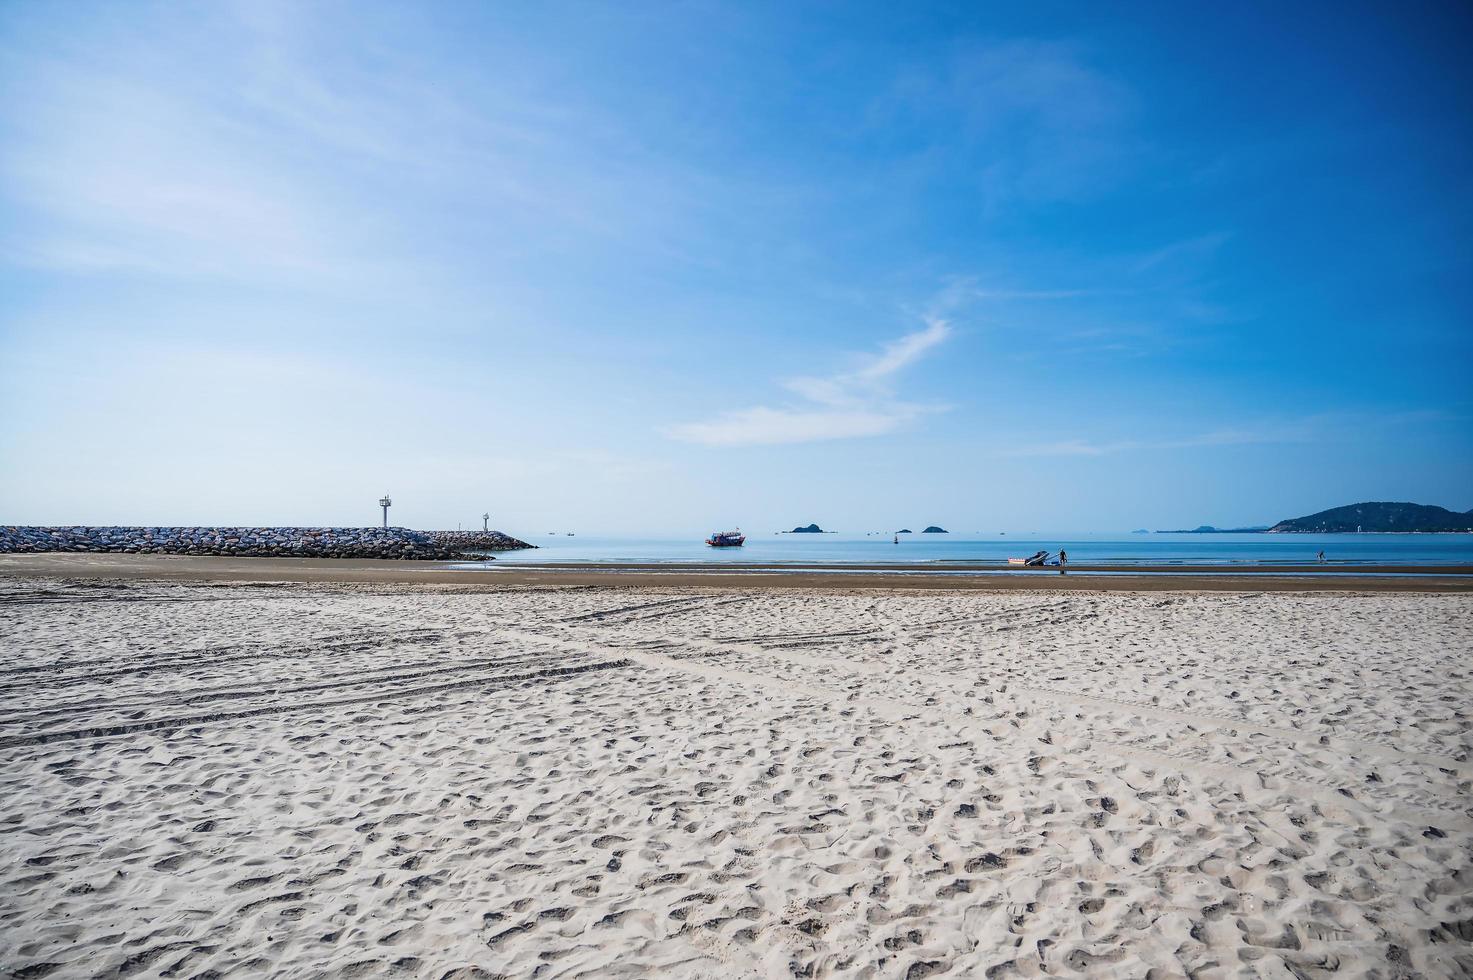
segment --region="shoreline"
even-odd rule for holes
[[[353,559],[255,558],[65,553],[0,555],[0,578],[27,578],[190,581],[199,582],[297,582],[331,584],[395,584],[437,586],[474,586],[490,590],[533,587],[681,587],[740,589],[905,591],[912,590],[1107,592],[1169,591],[1188,592],[1360,592],[1473,593],[1473,566],[1358,566],[1352,571],[1319,567],[1267,566],[1228,568],[1195,565],[1156,569],[1125,565],[1079,565],[1063,576],[1054,569],[981,570],[890,565],[806,567],[771,565],[644,565],[632,563],[492,563],[474,568],[465,563]]]
[[[510,558],[498,560],[498,567],[505,570],[550,570],[651,571],[704,573],[725,570],[735,572],[769,571],[774,572],[863,573],[886,572],[947,575],[1059,575],[1058,565],[1026,566],[967,559],[938,559],[912,562],[734,561],[532,561]],[[1165,559],[1147,562],[1127,559],[1118,561],[1070,562],[1067,574],[1087,573],[1128,574],[1247,574],[1384,575],[1393,574],[1416,575],[1473,576],[1473,565],[1461,564],[1345,562],[1320,565],[1313,562],[1219,562]]]

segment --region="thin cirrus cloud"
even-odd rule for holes
[[[768,445],[878,436],[896,431],[924,414],[945,410],[942,406],[923,404],[899,399],[892,390],[894,377],[952,336],[947,321],[930,317],[925,328],[903,336],[885,345],[879,353],[866,356],[855,369],[824,376],[791,378],[781,384],[801,401],[780,407],[758,406],[727,412],[709,420],[668,426],[664,433],[677,440],[713,446]]]
[[[698,199],[690,169],[645,149],[646,141],[582,87],[550,84],[557,62],[529,50],[468,70],[435,58],[433,24],[381,51],[373,42],[383,22],[370,15],[339,18],[316,8],[217,5],[184,20],[163,13],[121,26],[99,25],[74,44],[42,43],[0,70],[0,87],[21,80],[29,96],[0,108],[0,207],[16,214],[0,231],[0,260],[43,272],[171,277],[267,289],[284,286],[357,295],[371,282],[402,295],[433,279],[481,282],[481,268],[468,271],[463,256],[533,258],[617,238],[658,256],[679,252],[685,225],[668,216]],[[200,70],[201,37],[229,52]]]

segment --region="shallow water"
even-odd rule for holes
[[[1039,550],[1067,550],[1071,563],[1111,562],[1150,564],[1316,564],[1316,553],[1323,549],[1330,564],[1473,564],[1473,534],[1124,534],[1051,536],[1042,534],[979,536],[918,534],[902,535],[897,545],[887,536],[850,536],[826,534],[751,534],[742,548],[710,548],[698,537],[683,539],[549,535],[527,537],[537,550],[501,553],[503,562],[770,563],[817,564],[879,563],[945,564],[951,562],[1005,563],[1008,558],[1028,556]]]

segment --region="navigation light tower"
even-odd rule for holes
[[[489,533],[489,512],[485,512],[487,513],[483,513],[483,531]]]
[[[388,526],[387,518],[388,510],[392,503],[392,501],[387,491],[384,496],[378,501],[383,510],[383,526],[386,530]]]

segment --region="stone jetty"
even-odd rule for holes
[[[461,553],[526,549],[538,547],[497,531],[478,532],[470,531],[432,531],[427,533],[437,544]]]
[[[66,552],[201,555],[244,557],[289,557],[424,560],[490,560],[483,552],[536,547],[499,532],[418,531],[405,528],[293,527],[118,527],[72,526],[68,527],[0,526],[0,553]]]

